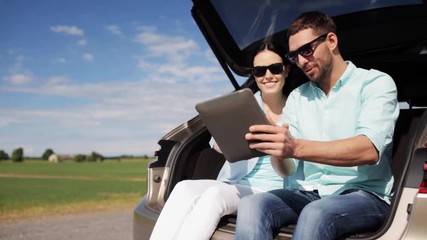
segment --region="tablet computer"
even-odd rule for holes
[[[215,141],[217,143],[225,157],[230,162],[244,160],[265,155],[266,154],[249,148],[250,141],[245,139],[245,134],[249,132],[250,125],[265,124],[270,124],[261,108],[257,102],[251,90],[246,88],[218,97],[198,103],[195,107]]]

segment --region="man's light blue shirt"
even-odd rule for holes
[[[314,82],[305,83],[293,91],[288,98],[284,112],[284,121],[289,123],[291,132],[295,138],[318,141],[330,141],[364,135],[368,137],[379,152],[379,160],[376,164],[351,167],[340,167],[304,161],[304,170],[305,180],[298,180],[299,186],[292,186],[312,190],[318,190],[322,197],[339,194],[347,189],[362,189],[373,193],[388,202],[393,184],[393,178],[390,165],[392,146],[392,138],[396,121],[399,114],[397,99],[397,90],[394,82],[390,76],[380,71],[357,68],[353,63],[347,61],[348,67],[344,73],[331,90],[328,97]]]

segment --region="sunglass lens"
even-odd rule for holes
[[[311,45],[308,45],[304,47],[305,48],[300,49],[299,54],[305,57],[308,57],[312,55],[313,53],[313,49]]]
[[[286,55],[289,61],[293,63],[295,63],[297,60],[298,55],[295,53],[290,53]]]
[[[277,64],[273,64],[269,66],[268,67],[269,71],[273,74],[281,74],[283,71],[283,64],[279,63],[275,63]]]
[[[252,70],[253,75],[257,77],[261,77],[265,75],[267,68],[268,67],[263,66],[259,66],[257,67],[253,67]]]
[[[281,74],[283,71],[283,64],[281,63],[276,63],[268,66],[261,66],[253,67],[252,70],[253,75],[257,77],[261,77],[265,75],[267,70],[267,69],[273,74]]]

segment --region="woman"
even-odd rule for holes
[[[213,233],[221,217],[235,213],[240,199],[245,196],[274,189],[283,188],[283,178],[277,175],[270,162],[270,156],[261,157],[232,163],[226,161],[218,176],[217,180],[185,180],[178,183],[173,190],[164,207],[155,225],[150,240],[157,240],[182,239],[188,240],[192,239],[196,240],[209,239]],[[254,95],[270,121],[281,125],[282,112],[286,101],[285,79],[289,73],[290,67],[286,62],[285,51],[278,46],[268,41],[256,49],[253,59],[252,75],[257,87],[260,91]]]

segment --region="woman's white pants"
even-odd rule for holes
[[[261,190],[244,185],[234,184],[230,184],[215,180],[185,180],[178,183],[173,190],[166,203],[156,223],[150,238],[150,240],[170,240],[174,239],[183,240],[197,240],[210,239],[221,217],[225,215],[235,213],[237,210],[240,199],[245,196],[263,191]]]

